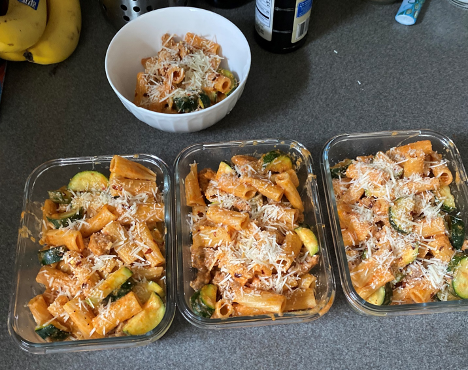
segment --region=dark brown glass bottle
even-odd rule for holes
[[[256,0],[255,19],[255,38],[260,46],[269,51],[277,53],[285,53],[293,51],[301,47],[305,42],[309,25],[310,16],[312,4],[312,0]]]

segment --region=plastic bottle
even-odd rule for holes
[[[293,51],[302,46],[305,42],[309,25],[312,4],[312,0],[256,0],[255,19],[255,37],[260,46],[269,51],[277,53],[285,53]]]

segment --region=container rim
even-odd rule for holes
[[[294,140],[266,138],[267,139],[240,140],[194,144],[187,147],[178,154],[173,165],[175,191],[174,192],[177,222],[177,229],[182,230],[181,200],[179,194],[181,179],[179,175],[180,161],[196,149],[208,150],[212,148],[256,146],[260,144],[281,145],[288,145],[291,149],[296,148],[301,151],[308,174],[307,185],[308,194],[312,194],[311,200],[314,206],[314,215],[317,222],[316,228],[323,258],[323,263],[328,284],[323,306],[317,311],[302,311],[286,313],[282,316],[272,315],[243,316],[234,318],[220,319],[203,318],[195,315],[187,305],[184,298],[183,259],[183,248],[180,234],[176,232],[177,258],[177,294],[176,299],[179,310],[184,318],[194,326],[204,329],[224,329],[248,327],[255,325],[263,326],[313,321],[328,312],[334,301],[336,290],[336,286],[333,271],[331,264],[327,240],[324,233],[324,228],[316,178],[313,168],[313,159],[307,148],[302,144]]]
[[[163,181],[165,194],[163,199],[170,198],[170,203],[165,207],[166,245],[166,255],[170,257],[166,259],[166,310],[162,322],[166,321],[165,326],[158,329],[159,325],[149,333],[143,335],[122,337],[117,337],[83,340],[56,342],[32,342],[23,338],[15,329],[14,316],[17,293],[20,288],[19,273],[21,268],[20,247],[22,238],[19,234],[15,252],[15,259],[14,268],[15,278],[11,290],[11,294],[7,324],[9,334],[22,350],[34,354],[43,354],[88,351],[123,348],[131,346],[142,346],[155,341],[163,336],[170,327],[175,316],[175,284],[174,280],[175,266],[174,240],[171,220],[173,216],[173,186],[170,168],[164,161],[155,155],[140,153],[142,154],[120,155],[128,159],[147,159],[160,169],[163,175]],[[98,156],[91,156],[60,158],[47,161],[36,167],[27,178],[24,189],[23,206],[23,212],[26,212],[28,204],[32,203],[32,194],[30,190],[34,185],[37,178],[44,172],[53,167],[60,167],[75,164],[99,164],[111,161],[113,155],[100,155]],[[20,228],[26,226],[23,216],[20,222]],[[168,265],[172,274],[167,273]]]
[[[325,192],[332,237],[334,242],[335,254],[337,258],[338,268],[342,287],[348,302],[355,311],[361,314],[375,316],[388,316],[437,313],[452,311],[464,311],[468,310],[468,300],[419,303],[390,306],[379,306],[370,304],[359,296],[356,291],[351,282],[351,278],[344,247],[339,220],[334,216],[338,214],[336,204],[336,200],[334,195],[328,155],[330,148],[336,143],[350,139],[369,139],[385,137],[402,137],[402,140],[396,146],[401,145],[402,142],[411,140],[421,136],[438,140],[452,153],[461,182],[468,186],[468,178],[458,149],[452,140],[445,135],[430,129],[422,129],[418,130],[398,130],[363,133],[340,134],[333,137],[327,141],[323,148],[321,158],[322,181]]]

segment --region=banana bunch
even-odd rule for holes
[[[0,58],[12,61],[28,61],[39,64],[51,64],[58,63],[68,58],[76,48],[79,40],[81,29],[81,13],[79,0],[40,0],[36,10],[16,0],[8,0],[8,10],[6,14],[0,17]]]

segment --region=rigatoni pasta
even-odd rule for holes
[[[457,250],[466,249],[465,228],[449,186],[454,177],[442,155],[434,151],[430,140],[423,140],[353,160],[345,159],[331,168],[333,186],[344,245],[353,286],[360,297],[373,305],[424,303],[438,300],[442,301],[468,298],[468,279],[464,277],[462,272],[468,272],[468,258]]]
[[[288,311],[308,310],[315,308],[315,277],[308,272],[319,262],[319,247],[315,235],[308,226],[301,224],[304,220],[302,200],[296,188],[299,184],[292,160],[287,154],[276,150],[259,157],[240,155],[232,157],[232,164],[225,161],[220,163],[216,172],[211,169],[202,169],[199,173],[193,171],[198,167],[192,164],[185,180],[186,205],[192,206],[190,218],[192,237],[191,253],[192,267],[197,268],[197,275],[190,285],[195,291],[191,298],[191,308],[198,316],[222,319],[237,316],[262,315],[282,315]],[[193,202],[191,194],[197,191],[191,189],[197,176],[202,202]]]
[[[183,40],[175,41],[176,35],[166,34],[162,36],[162,47],[156,56],[142,59],[141,63],[146,70],[137,74],[137,80],[134,103],[138,106],[157,112],[166,113],[187,113],[207,108],[221,101],[229,95],[236,89],[238,82],[232,73],[228,69],[219,68],[222,58],[218,55],[219,45],[215,42],[189,32],[188,31]]]
[[[40,242],[39,260],[42,266],[36,278],[37,282],[46,288],[46,292],[35,297],[30,301],[29,306],[37,325],[36,333],[46,341],[95,339],[104,337],[143,334],[157,326],[165,311],[165,272],[164,237],[161,232],[164,228],[164,209],[163,197],[156,184],[156,174],[145,166],[120,156],[114,156],[110,165],[110,181],[101,173],[94,171],[83,171],[74,176],[68,186],[49,192],[50,198],[44,202],[42,236]],[[143,311],[136,321],[131,319]],[[157,314],[148,311],[158,310]]]

